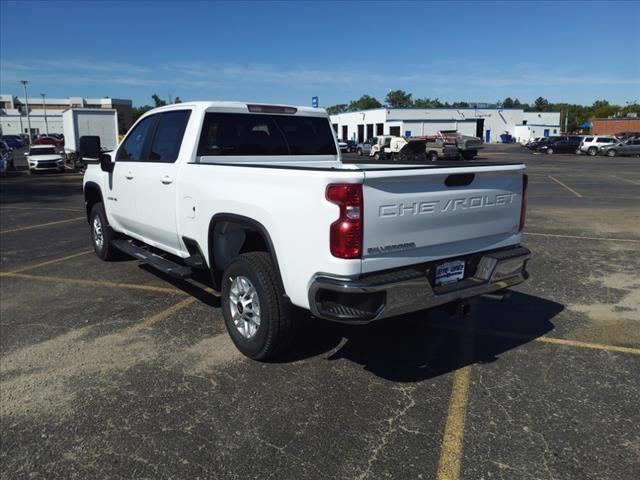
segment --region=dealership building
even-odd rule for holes
[[[560,134],[560,112],[526,112],[522,109],[508,108],[384,108],[350,112],[331,115],[331,121],[338,138],[344,140],[354,140],[360,142],[372,137],[382,135],[407,136],[417,136],[434,135],[443,130],[456,130],[461,134],[475,136],[481,138],[486,142],[500,142],[502,134],[507,134],[517,141],[524,141],[532,138]]]
[[[27,116],[27,103],[24,97],[17,97],[7,94],[0,94],[0,131],[5,135],[27,134],[30,122],[32,135],[51,133],[63,133],[62,112],[70,108],[93,108],[116,109],[118,118],[119,133],[123,134],[129,129],[133,122],[132,100],[115,99],[107,97],[101,98],[85,98],[81,97],[53,98],[29,97],[28,102],[29,119]]]

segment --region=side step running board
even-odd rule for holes
[[[164,273],[172,277],[183,280],[192,276],[194,272],[189,266],[181,265],[133,244],[129,241],[121,239],[117,239],[112,241],[113,246],[119,250]]]

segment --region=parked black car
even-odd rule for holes
[[[544,153],[550,154],[559,153],[576,153],[580,145],[581,140],[580,137],[565,137],[558,140],[552,141],[540,146],[537,151]]]
[[[551,136],[547,137],[544,137],[538,141],[527,144],[527,148],[528,148],[533,151],[539,151],[539,148],[549,143],[557,141],[562,140],[562,137],[558,136]]]

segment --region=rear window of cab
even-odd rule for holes
[[[292,115],[255,114],[233,113],[211,113],[206,113],[198,147],[198,156],[276,156],[299,155],[337,155],[334,136],[327,118]]]

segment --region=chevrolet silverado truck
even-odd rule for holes
[[[171,276],[183,280],[204,271],[221,298],[221,308],[228,333],[239,350],[252,359],[267,359],[283,351],[293,342],[298,307],[310,311],[314,318],[361,324],[501,291],[525,280],[529,250],[520,244],[525,215],[527,177],[524,164],[435,162],[422,165],[343,163],[326,111],[315,108],[224,102],[191,102],[156,108],[140,118],[112,153],[101,152],[98,136],[93,148],[85,147],[84,198],[95,254],[107,261],[123,252]]]

